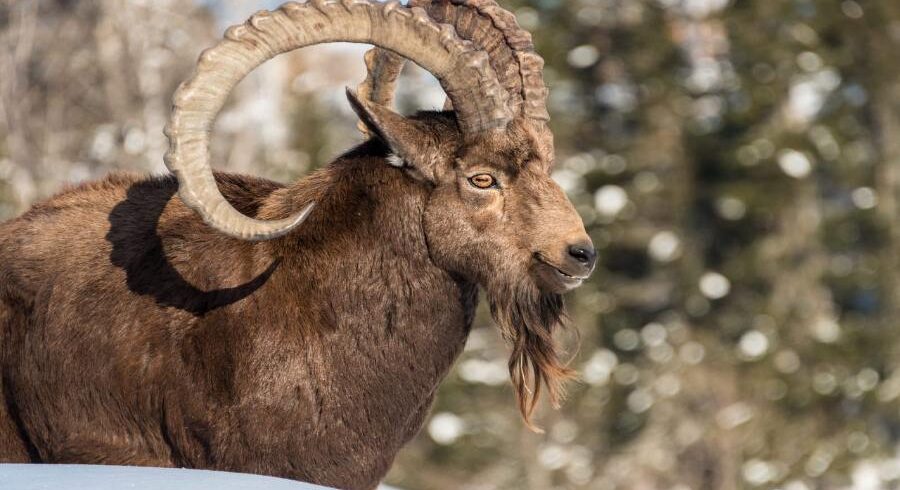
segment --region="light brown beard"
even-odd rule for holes
[[[513,346],[509,364],[509,371],[516,394],[520,411],[527,426],[536,433],[543,431],[532,423],[531,418],[542,391],[542,386],[546,387],[551,404],[557,409],[565,395],[564,384],[577,374],[559,359],[559,348],[553,334],[566,327],[565,304],[560,294],[542,292],[528,277],[487,291],[491,313],[503,336]]]

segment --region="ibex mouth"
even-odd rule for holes
[[[554,267],[555,271],[560,277],[564,282],[569,282],[575,287],[579,286],[583,281],[587,279],[587,276],[574,276],[567,273],[558,268]]]
[[[548,260],[539,252],[534,254],[534,257],[539,263],[552,271],[554,278],[564,290],[571,290],[581,285],[590,276],[586,275],[577,275],[568,272],[561,267],[556,265]]]

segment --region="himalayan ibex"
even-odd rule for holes
[[[195,74],[175,93],[166,163],[174,177],[152,178],[118,175],[68,189],[0,228],[0,462],[94,463],[208,468],[273,475],[346,488],[373,488],[386,473],[397,452],[422,427],[438,386],[463,348],[473,320],[479,287],[486,292],[494,319],[511,345],[510,373],[526,423],[543,388],[555,403],[570,372],[561,359],[553,336],[562,324],[564,293],[580,285],[593,269],[596,253],[574,207],[549,175],[554,160],[541,59],[512,15],[490,0],[419,0],[411,6],[367,0],[319,0],[255,14],[246,24],[228,29],[223,42],[201,54]],[[286,187],[256,178],[214,173],[209,162],[209,132],[231,89],[251,70],[279,53],[334,40],[376,45],[365,57],[370,76],[348,97],[370,139],[324,168]],[[395,81],[406,58],[435,74],[449,98],[445,110],[403,117],[391,110]]]

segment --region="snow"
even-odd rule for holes
[[[324,487],[277,478],[245,474],[199,470],[77,465],[38,465],[0,464],[0,489],[33,490],[154,490],[162,489],[171,490],[255,490],[261,488],[269,490],[324,490]]]

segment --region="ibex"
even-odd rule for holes
[[[166,163],[174,177],[150,178],[120,175],[68,189],[0,227],[0,462],[95,463],[217,469],[279,476],[343,488],[373,488],[385,475],[398,450],[422,427],[438,386],[462,350],[472,323],[479,287],[486,292],[494,319],[511,345],[510,373],[526,423],[543,388],[556,403],[570,374],[553,339],[564,317],[562,294],[580,285],[594,269],[595,251],[575,209],[549,175],[554,159],[542,67],[528,34],[494,0],[421,0],[412,7],[369,0],[319,0],[255,14],[246,24],[228,29],[223,41],[201,55],[196,72],[175,92]],[[376,45],[365,57],[370,75],[349,99],[370,138],[323,169],[286,187],[256,178],[214,173],[209,163],[209,132],[231,89],[251,70],[279,53],[334,40]],[[445,110],[404,117],[391,110],[395,81],[406,58],[434,73],[449,97]]]

